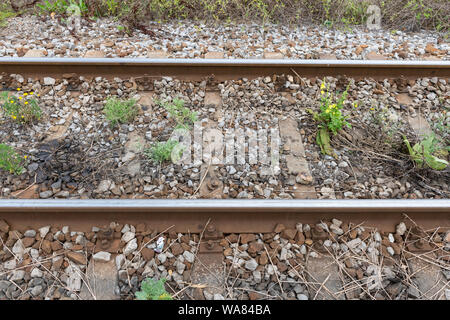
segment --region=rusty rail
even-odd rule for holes
[[[316,223],[321,220],[329,220],[336,218],[355,223],[365,222],[365,225],[377,227],[384,230],[392,231],[397,223],[406,219],[405,215],[424,228],[440,227],[444,229],[450,229],[450,200],[444,199],[418,200],[226,200],[109,200],[8,200],[0,200],[0,219],[4,219],[15,228],[38,227],[49,225],[69,225],[80,230],[89,230],[94,226],[106,225],[113,221],[132,224],[145,223],[160,231],[172,226],[172,231],[198,233],[202,231],[207,221],[211,221],[217,229],[224,233],[243,233],[247,232],[258,233],[272,232],[275,225],[279,223],[294,227],[296,223]]]
[[[100,59],[70,58],[0,58],[0,74],[4,72],[12,74],[17,73],[29,77],[56,76],[66,73],[75,73],[82,76],[101,76],[106,78],[121,77],[134,77],[146,75],[157,78],[164,76],[175,77],[182,80],[191,80],[196,81],[214,75],[217,81],[232,80],[243,78],[249,79],[276,74],[297,75],[305,77],[318,77],[344,75],[357,78],[370,77],[376,79],[403,77],[410,79],[421,77],[433,77],[450,78],[450,61],[402,61],[334,60],[294,60],[286,59],[282,60],[262,59],[154,59],[138,58],[134,59],[124,58],[104,58]]]

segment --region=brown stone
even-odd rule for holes
[[[10,229],[10,227],[6,222],[5,220],[1,219],[0,220],[0,231],[4,233],[8,233]]]
[[[48,240],[43,240],[42,243],[41,247],[43,251],[47,254],[50,254],[52,251],[51,242]]]
[[[23,57],[26,58],[39,58],[44,57],[48,54],[46,50],[38,49],[31,49],[26,52]]]
[[[266,265],[268,262],[268,257],[266,252],[263,252],[259,258],[259,264],[262,265]]]
[[[54,242],[51,242],[51,247],[52,251],[56,251],[62,249],[63,247],[60,242],[56,241],[52,241]]]
[[[38,185],[34,185],[26,189],[20,190],[19,190],[13,193],[12,194],[13,197],[19,199],[38,199],[39,197],[38,189],[39,187]]]
[[[283,230],[287,228],[282,224],[277,224],[274,230],[275,233],[279,233],[283,231]]]
[[[279,271],[282,272],[286,271],[288,268],[288,266],[284,263],[282,262],[278,262],[277,265]]]
[[[427,53],[434,54],[438,53],[439,50],[437,48],[436,49],[432,43],[427,43],[425,50]]]
[[[265,60],[266,59],[282,59],[284,58],[282,53],[280,52],[264,52],[263,56]]]
[[[22,242],[25,248],[32,246],[35,241],[35,240],[36,239],[27,237],[23,239],[22,238]]]
[[[313,240],[311,239],[306,239],[305,242],[307,245],[312,245],[313,244]]]
[[[228,241],[226,239],[222,239],[219,243],[219,245],[225,248],[229,247]]]
[[[295,237],[295,241],[296,241],[298,245],[300,245],[304,244],[305,240],[305,236],[304,236],[303,232],[300,232],[298,231]]]
[[[399,255],[400,255],[401,251],[401,250],[400,246],[395,243],[390,243],[390,247],[394,250],[394,254]]]
[[[62,257],[56,260],[52,263],[52,270],[59,271],[61,268],[64,261],[64,260]]]
[[[84,58],[105,58],[105,56],[104,52],[97,50],[90,50],[85,53]]]
[[[177,243],[175,243],[170,247],[171,249],[172,254],[178,256],[176,255],[181,255],[184,251],[181,244]]]
[[[231,234],[227,236],[226,239],[229,239],[227,240],[231,243],[236,243],[238,240],[238,236],[235,234]]]
[[[285,239],[291,240],[295,238],[297,231],[296,229],[284,229],[281,233],[281,237]]]
[[[141,223],[142,224],[138,224],[136,227],[136,231],[137,233],[141,233],[144,232],[146,227],[145,224]]]
[[[252,241],[249,245],[248,249],[248,253],[253,254],[260,252],[264,249],[264,245],[265,244],[261,243],[255,241]]]
[[[356,229],[352,229],[349,233],[349,237],[352,239],[355,239],[358,235],[358,233]]]
[[[231,256],[233,255],[233,251],[232,248],[226,248],[223,252],[224,256]]]
[[[151,260],[154,256],[154,254],[155,254],[153,249],[151,249],[144,247],[141,251],[141,253],[144,259],[147,261]]]
[[[67,252],[66,255],[67,258],[78,264],[86,264],[87,262],[87,260],[84,254],[77,252]]]
[[[163,59],[168,57],[168,55],[165,51],[159,50],[155,51],[149,51],[147,55],[148,58],[155,59]]]
[[[223,59],[224,57],[224,56],[223,52],[207,52],[205,55],[205,59]]]
[[[357,269],[356,272],[356,276],[358,280],[359,280],[363,279],[364,275],[361,269]]]
[[[260,300],[264,298],[265,297],[261,294],[257,292],[251,291],[249,291],[248,295],[250,300]]]
[[[241,244],[246,244],[250,242],[255,240],[256,238],[257,237],[253,234],[241,234],[240,240]]]
[[[369,60],[387,60],[387,59],[384,55],[377,53],[373,51],[369,52],[366,56],[366,59]]]
[[[357,271],[353,268],[346,268],[346,270],[348,274],[351,278],[356,278],[357,276]]]

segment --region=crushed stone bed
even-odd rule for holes
[[[310,184],[318,198],[449,198],[449,171],[418,170],[410,160],[401,137],[404,133],[410,141],[417,141],[417,135],[411,127],[408,117],[429,123],[434,131],[438,123],[449,126],[450,117],[450,86],[446,79],[428,78],[413,80],[398,79],[379,81],[368,79],[327,78],[331,92],[342,92],[350,82],[348,100],[343,111],[353,126],[331,140],[337,158],[322,154],[315,140],[317,126],[307,108],[318,111],[319,107],[321,79],[308,79],[281,75],[251,80],[245,79],[221,83],[199,82],[184,82],[170,78],[156,80],[148,77],[110,80],[99,77],[89,79],[68,73],[63,79],[45,78],[41,80],[25,79],[19,75],[1,74],[0,81],[4,91],[21,88],[21,92],[33,91],[38,94],[43,116],[40,120],[29,126],[20,125],[1,113],[0,141],[14,147],[20,154],[28,156],[25,172],[18,176],[0,171],[0,197],[7,198],[175,198],[199,197],[197,190],[201,184],[202,174],[201,167],[196,165],[156,164],[143,154],[143,150],[158,141],[167,141],[175,126],[174,120],[168,117],[167,110],[156,104],[157,100],[170,100],[176,97],[183,99],[187,107],[197,112],[203,127],[210,123],[224,133],[229,129],[279,129],[279,122],[288,119],[295,120],[304,145],[306,158],[312,177]],[[222,198],[295,198],[296,176],[289,173],[287,159],[289,152],[285,141],[280,141],[280,173],[268,176],[261,173],[259,164],[214,165],[216,174],[223,185]],[[104,103],[112,95],[122,99],[135,98],[140,106],[139,114],[132,123],[111,127],[103,112]],[[220,107],[205,104],[209,90],[216,91],[222,101]],[[407,95],[408,101],[404,101],[398,97]]]
[[[78,232],[67,227],[46,226],[39,229],[12,230],[6,221],[0,219],[0,236],[2,243],[0,254],[0,299],[93,299],[88,289],[91,280],[86,276],[89,264],[93,264],[92,268],[101,269],[104,263],[113,264],[112,278],[115,285],[109,294],[116,299],[133,299],[144,278],[167,279],[166,290],[177,299],[190,299],[194,296],[209,300],[230,299],[248,300],[271,299],[297,299],[301,300],[326,299],[394,299],[450,299],[449,281],[450,277],[450,233],[437,230],[424,231],[411,221],[400,222],[393,233],[379,231],[373,228],[333,219],[312,225],[298,223],[293,230],[281,224],[276,225],[272,233],[260,234],[228,234],[218,241],[223,251],[223,264],[213,273],[220,286],[205,282],[197,283],[192,272],[197,259],[197,250],[200,239],[198,234],[178,234],[168,229],[160,232],[145,224],[133,225],[112,223],[108,226],[92,227],[91,232]],[[114,239],[106,252],[101,250],[102,242],[101,230],[113,230]],[[155,252],[159,236],[165,240],[160,252]],[[424,250],[418,251],[414,246],[420,239],[425,242]],[[100,295],[105,293],[93,292]]]
[[[188,58],[204,58],[207,53],[221,52],[224,58],[262,58],[266,54],[277,53],[289,59],[370,59],[419,60],[450,60],[450,46],[443,33],[423,31],[417,33],[383,30],[367,31],[362,27],[354,27],[350,30],[330,30],[323,26],[311,25],[294,26],[276,25],[267,25],[265,32],[259,24],[237,25],[226,25],[222,23],[206,24],[188,21],[180,24],[176,22],[159,23],[149,23],[150,29],[155,33],[153,37],[137,31],[130,37],[117,30],[117,23],[111,19],[100,19],[96,21],[81,20],[81,27],[72,34],[64,23],[57,20],[32,16],[24,16],[10,19],[6,28],[0,29],[0,57],[43,57],[126,57],[130,58],[149,57]],[[272,58],[280,58],[277,54]]]

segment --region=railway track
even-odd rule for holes
[[[228,279],[219,281],[211,274],[219,274],[224,266],[230,266],[230,251],[236,256],[236,250],[247,252],[252,244],[259,248],[244,256],[241,267],[255,279],[255,269],[266,270],[272,282],[278,283],[284,295],[277,270],[283,269],[289,259],[280,257],[279,246],[269,247],[273,243],[297,245],[298,258],[309,257],[312,251],[325,255],[331,253],[324,241],[330,241],[340,245],[361,238],[363,242],[379,231],[379,256],[392,261],[403,257],[414,258],[427,252],[437,252],[437,262],[429,260],[444,270],[448,270],[448,251],[444,251],[450,226],[450,201],[446,199],[408,200],[318,200],[308,199],[286,200],[205,200],[166,200],[120,199],[96,200],[78,199],[64,200],[0,199],[0,222],[2,240],[5,246],[0,258],[4,263],[15,260],[14,267],[27,268],[27,263],[36,265],[37,257],[32,257],[29,248],[41,251],[44,240],[48,241],[46,254],[63,255],[65,269],[73,264],[84,265],[87,279],[99,277],[96,273],[86,274],[90,264],[102,262],[109,264],[118,263],[117,256],[125,256],[125,267],[117,266],[122,281],[124,269],[130,285],[129,265],[139,260],[164,265],[160,272],[182,288],[189,283],[209,283],[212,288],[224,284]],[[53,77],[59,80],[69,74],[86,77],[126,78],[147,77],[152,78],[171,77],[182,80],[199,81],[210,78],[217,82],[246,78],[251,79],[282,74],[301,77],[345,76],[351,78],[364,78],[383,79],[391,78],[414,79],[424,77],[450,78],[450,62],[344,61],[230,60],[138,59],[20,59],[0,58],[0,74],[19,74],[25,78]],[[349,296],[347,291],[331,286],[324,295],[316,284],[323,275],[316,274],[313,280],[300,277],[305,283],[316,282],[308,288],[308,297],[339,299]],[[104,293],[98,293],[100,297],[117,298],[116,268],[105,267],[108,272]],[[175,243],[179,252],[170,258],[146,251],[154,251],[158,237],[165,239],[163,255]],[[199,291],[194,286],[191,293],[183,298],[202,298],[216,294],[225,295],[223,290]],[[148,270],[139,264],[132,267],[140,281]],[[80,285],[67,291],[79,299],[84,287]],[[398,231],[399,222],[404,222],[413,236]],[[88,239],[80,245],[75,238],[82,234]],[[108,259],[94,258],[98,252],[107,253]],[[260,257],[266,252],[270,261],[263,264]],[[297,227],[299,223],[310,226],[311,231]],[[172,277],[172,270],[176,270],[179,265],[178,278]],[[51,230],[44,234],[38,230],[50,226]],[[366,297],[373,298],[369,290],[363,289]],[[433,293],[435,298],[443,297],[441,291]],[[31,237],[28,246],[19,243]],[[275,298],[273,293],[258,298]],[[32,236],[26,236],[27,230],[35,230]],[[358,230],[358,235],[348,236],[353,230]],[[189,278],[183,273],[185,269],[190,271]],[[18,195],[28,190],[30,186],[19,191]],[[144,256],[140,253],[143,248],[149,256]],[[253,270],[252,260],[258,262]],[[335,263],[339,264],[336,257],[332,255]],[[185,256],[175,261],[173,257]],[[183,242],[179,236],[189,239]],[[180,250],[178,243],[185,244]],[[367,229],[358,229],[363,224]],[[74,244],[77,250],[70,251]],[[277,240],[267,242],[270,237]],[[396,253],[386,251],[388,247]],[[343,222],[344,230],[339,227]],[[45,237],[48,232],[53,236]]]

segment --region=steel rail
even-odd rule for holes
[[[100,76],[108,78],[128,76],[133,77],[147,75],[153,77],[171,76],[183,80],[191,80],[196,81],[214,75],[216,80],[220,81],[244,78],[252,79],[258,77],[276,74],[283,74],[298,75],[306,77],[316,77],[344,75],[358,78],[369,77],[377,79],[404,77],[410,79],[421,77],[433,77],[450,78],[450,61],[413,61],[373,60],[308,60],[286,59],[277,60],[269,59],[188,59],[104,58],[0,58],[0,73],[19,74],[32,77],[57,76],[66,73],[74,73],[84,76]]]
[[[127,223],[145,223],[160,231],[172,226],[174,231],[196,233],[201,231],[208,220],[212,221],[219,230],[226,233],[242,232],[271,232],[276,224],[280,223],[294,227],[296,223],[316,223],[321,220],[328,220],[335,218],[356,223],[363,222],[367,225],[390,231],[394,230],[395,224],[408,218],[425,228],[440,227],[444,229],[450,229],[450,200],[444,199],[404,200],[257,200],[153,200],[138,199],[78,200],[5,200],[0,200],[0,219],[4,219],[17,228],[36,227],[47,225],[68,225],[79,228],[76,230],[88,230],[94,225],[106,225],[113,221]]]

